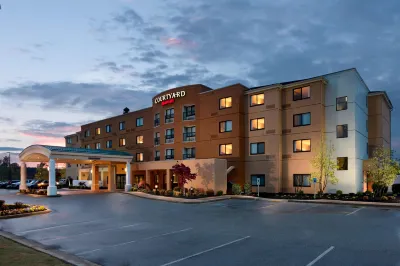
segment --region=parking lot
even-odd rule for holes
[[[54,211],[49,214],[1,221],[0,225],[3,230],[37,241],[50,247],[68,252],[102,265],[276,265],[400,265],[400,254],[398,250],[400,243],[400,210],[377,208],[357,208],[350,206],[286,203],[244,200],[229,200],[200,204],[180,204],[144,199],[118,193],[68,195],[57,198],[34,198],[24,195],[18,196],[1,192],[0,197],[10,202],[19,201],[46,205]]]

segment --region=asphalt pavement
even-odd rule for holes
[[[299,265],[303,266],[322,265],[400,265],[400,253],[398,249],[400,242],[400,210],[382,208],[311,204],[305,203],[271,202],[248,200],[229,200],[199,204],[188,204],[174,203],[145,199],[119,193],[90,193],[70,195],[54,198],[34,198],[0,190],[0,199],[4,199],[8,202],[22,201],[27,203],[47,205],[53,213],[0,221],[1,229],[41,243],[51,248],[61,250],[73,254],[102,265],[122,266],[133,265],[261,265]]]

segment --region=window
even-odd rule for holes
[[[190,159],[195,158],[195,148],[184,148],[183,157],[183,159]]]
[[[85,146],[86,149],[90,149],[90,144],[88,144],[86,145]]]
[[[255,119],[251,119],[250,122],[250,129],[251,131],[264,129],[265,127],[265,123],[264,118],[257,118]]]
[[[338,170],[348,170],[348,157],[337,157],[337,164]]]
[[[96,128],[95,131],[95,135],[100,135],[101,133],[101,129],[100,128]]]
[[[160,125],[160,115],[158,112],[156,115],[155,113],[154,120],[154,127],[156,127]]]
[[[224,98],[221,98],[219,101],[219,109],[224,109],[233,107],[232,106],[232,97],[228,97]]]
[[[95,145],[96,149],[101,149],[101,143],[96,143]]]
[[[175,159],[174,158],[174,149],[166,149],[165,158],[167,160]]]
[[[264,154],[265,152],[265,144],[264,142],[261,142],[257,143],[251,143],[250,146],[250,154],[253,155],[260,154]]]
[[[106,145],[107,148],[112,148],[112,140],[107,140]]]
[[[232,144],[222,144],[220,145],[219,146],[219,155],[232,155]]]
[[[160,132],[156,132],[155,134],[154,143],[155,146],[160,145]]]
[[[90,135],[90,130],[86,130],[85,133],[85,137],[89,137]]]
[[[343,110],[347,110],[347,96],[343,96],[345,97],[340,97],[336,98],[336,110],[339,111]]]
[[[174,129],[167,129],[165,135],[165,143],[174,143]]]
[[[139,117],[141,118],[137,118],[136,121],[136,127],[144,126],[143,125],[143,117]]]
[[[137,136],[136,137],[136,143],[139,144],[143,144],[143,136],[141,135]]]
[[[232,130],[232,121],[230,120],[226,120],[228,121],[224,121],[220,122],[220,133],[229,132],[233,131]]]
[[[119,130],[125,130],[125,123],[126,122],[123,121],[119,122]]]
[[[174,108],[169,108],[171,109],[167,109],[165,112],[165,123],[170,123],[174,122]]]
[[[184,127],[183,140],[183,141],[188,142],[197,140],[196,139],[196,127],[194,126],[190,127]]]
[[[342,125],[337,125],[336,129],[337,137],[338,138],[347,138],[348,136],[348,125],[346,124]]]
[[[109,133],[110,133],[112,129],[111,125],[106,125],[106,132]]]
[[[260,93],[262,94],[251,95],[250,107],[251,106],[263,105],[264,103],[264,93]]]
[[[191,105],[193,106],[184,106],[183,116],[183,120],[194,120],[195,118],[195,105]]]
[[[310,181],[311,177],[311,175],[309,174],[294,174],[293,177],[293,186],[296,187],[310,187],[311,185]]]
[[[126,141],[125,138],[120,138],[119,141],[119,146],[122,147],[126,145]]]
[[[136,153],[136,160],[137,162],[141,162],[145,159],[143,159],[143,156],[144,158],[143,153]]]
[[[155,161],[160,161],[160,151],[155,151]]]
[[[294,140],[293,143],[293,152],[310,152],[311,150],[311,140],[309,139],[305,139],[301,140]]]
[[[293,117],[293,126],[295,127],[302,126],[306,126],[311,124],[311,113],[309,112],[310,113],[295,114]]]
[[[255,175],[251,175],[251,180],[252,186],[258,186],[257,184],[257,180],[259,177],[260,181],[260,186],[265,186],[265,175],[261,174],[253,174]]]
[[[310,88],[308,85],[307,87],[299,88],[293,90],[293,101],[302,100],[310,98]]]
[[[71,137],[67,137],[66,140],[67,144],[72,144],[72,138]]]

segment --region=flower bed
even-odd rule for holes
[[[23,194],[30,194],[43,195],[47,195],[47,189],[20,189],[20,193]]]
[[[48,210],[46,207],[37,205],[31,205],[25,204],[21,202],[16,202],[13,204],[5,204],[5,200],[0,200],[0,217],[4,218],[5,217],[9,217],[33,213],[43,212]]]
[[[183,194],[181,189],[180,188],[176,188],[173,190],[163,190],[165,189],[155,190],[157,189],[152,190],[148,188],[138,188],[138,187],[134,185],[131,191],[134,191],[141,192],[153,195],[156,195],[168,197],[173,197],[189,199],[207,198],[208,197],[221,196],[223,195],[223,191],[217,191],[217,193],[213,192],[215,191],[211,189],[205,190],[200,188],[198,189],[194,188],[190,189],[185,188],[185,194]]]

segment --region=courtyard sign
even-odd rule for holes
[[[154,104],[157,104],[161,102],[162,104],[163,105],[171,103],[173,103],[175,98],[185,97],[186,93],[185,91],[177,91],[179,92],[170,93],[157,97],[154,100]],[[165,102],[167,103],[164,103]]]

